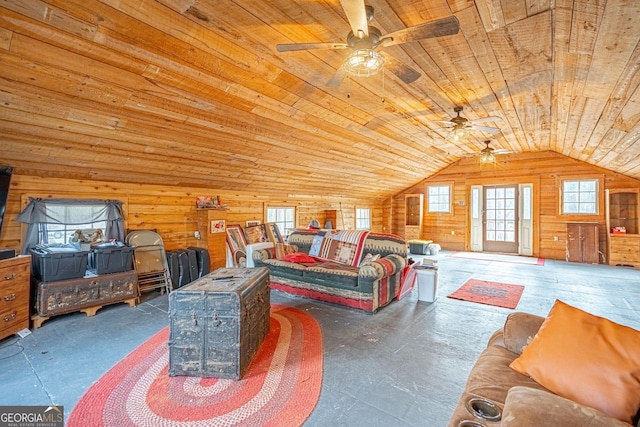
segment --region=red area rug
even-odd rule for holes
[[[475,279],[470,279],[464,285],[448,296],[450,298],[490,305],[512,309],[516,308],[525,286],[479,280]]]
[[[272,305],[270,330],[244,377],[238,381],[223,379],[176,376],[168,377],[169,348],[168,343],[169,327],[165,328],[124,358],[89,389],[73,410],[67,423],[68,427],[129,426],[300,426],[313,411],[319,397],[322,382],[323,360],[323,348],[321,330],[316,320],[308,314],[298,309]]]

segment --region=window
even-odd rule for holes
[[[106,229],[106,220],[91,222],[79,223],[75,221],[81,221],[85,218],[93,218],[100,210],[104,210],[104,205],[60,205],[58,206],[48,206],[48,211],[69,223],[55,224],[48,224],[40,228],[40,233],[39,240],[41,243],[56,244],[61,244],[70,243],[75,234],[76,230],[95,230],[99,229],[103,231]]]
[[[371,227],[370,212],[370,208],[356,208],[356,230],[369,230]]]
[[[289,235],[289,233],[295,229],[295,207],[267,207],[267,222],[273,222],[277,224],[282,235]]]
[[[428,212],[444,212],[448,213],[451,212],[450,205],[450,185],[443,185],[439,186],[428,186]]]
[[[28,224],[27,231],[23,244],[22,253],[26,253],[38,244],[62,244],[71,243],[77,229],[81,230],[86,238],[98,238],[97,229],[102,232],[101,240],[109,240],[124,241],[124,228],[121,202],[113,200],[44,199],[30,198],[28,204],[18,217],[18,221]]]
[[[562,182],[562,213],[566,215],[585,215],[598,213],[598,179],[590,179],[588,180],[566,180]]]

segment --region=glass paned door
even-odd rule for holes
[[[495,252],[518,253],[518,231],[517,223],[518,219],[517,210],[518,202],[517,186],[484,186],[484,227],[483,250]]]

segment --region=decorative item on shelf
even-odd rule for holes
[[[613,234],[626,234],[627,232],[625,227],[612,227],[611,232]]]
[[[226,209],[227,205],[222,203],[219,196],[196,196],[196,208],[201,209]]]
[[[259,220],[248,220],[247,222],[246,220],[245,226],[248,227],[259,225],[261,224],[261,221]]]
[[[212,220],[210,224],[210,233],[222,233],[226,231],[225,220]]]

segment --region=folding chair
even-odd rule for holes
[[[128,245],[134,248],[133,256],[135,269],[138,275],[138,285],[140,294],[146,291],[160,289],[161,293],[167,292],[171,292],[173,288],[168,266],[167,259],[162,238],[158,233],[148,230],[132,231],[127,235],[125,240]]]

